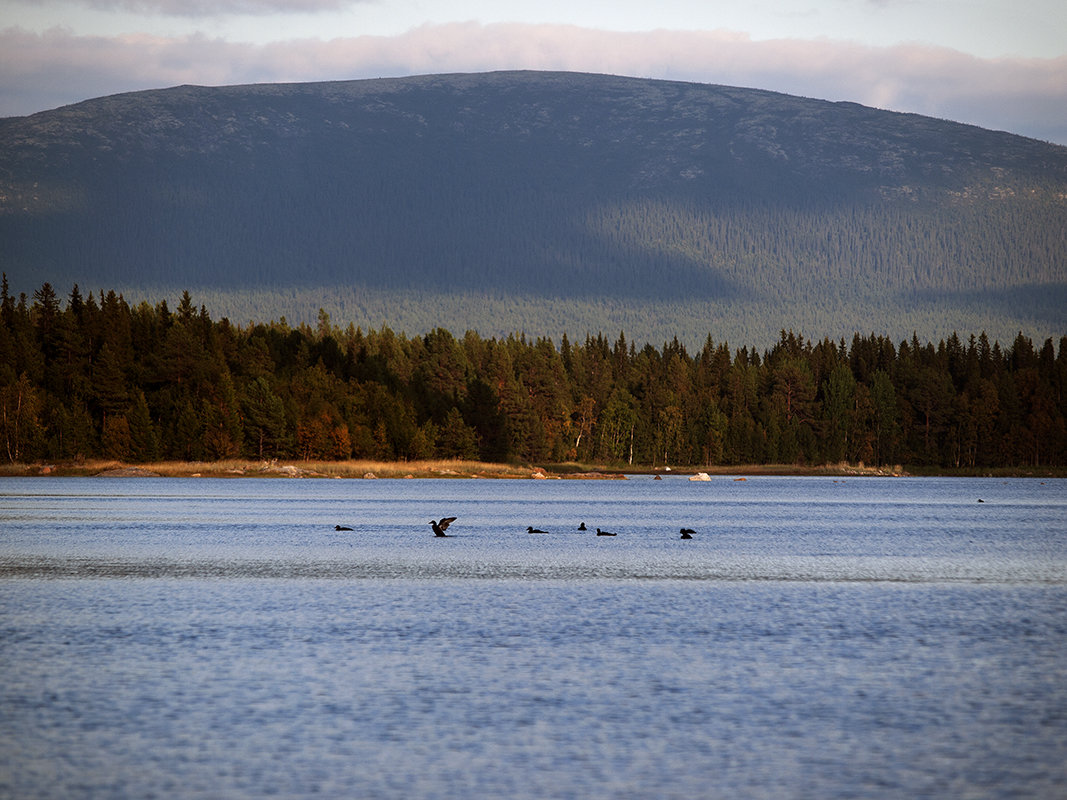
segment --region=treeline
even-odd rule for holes
[[[934,343],[855,334],[851,341],[812,341],[787,331],[764,353],[708,339],[692,354],[676,339],[657,348],[599,335],[578,343],[520,336],[486,339],[470,331],[460,339],[441,328],[413,338],[388,330],[338,329],[323,311],[316,327],[279,322],[241,327],[213,319],[185,293],[173,312],[165,302],[132,306],[114,292],[83,296],[76,285],[64,303],[47,282],[30,297],[11,297],[5,275],[0,298],[0,439],[8,462],[106,457],[135,462],[237,458],[378,459],[456,458],[538,462],[576,461],[641,465],[815,464],[840,461],[976,468],[1067,463],[1067,336],[1038,346],[1021,334],[1005,349],[982,334]]]

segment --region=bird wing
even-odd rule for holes
[[[438,526],[443,532],[449,525],[456,520],[456,517],[449,517],[447,518],[443,518],[439,521]]]

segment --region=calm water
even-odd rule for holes
[[[1067,790],[1067,482],[1039,480],[718,478],[709,483],[638,478],[622,482],[351,480],[0,479],[0,798],[54,797],[669,798],[1063,798]],[[427,520],[458,516],[446,539],[433,538]],[[618,533],[613,539],[575,532],[580,521]],[[677,538],[682,525],[699,531],[691,542]],[[551,532],[529,536],[528,524]]]

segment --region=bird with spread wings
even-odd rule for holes
[[[443,518],[439,521],[435,521],[431,520],[429,524],[430,524],[436,537],[443,537],[448,536],[444,532],[452,522],[456,521],[456,517],[446,517],[448,518]]]

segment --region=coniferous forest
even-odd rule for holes
[[[936,342],[857,334],[850,341],[810,340],[786,330],[764,353],[708,338],[694,353],[674,339],[660,347],[600,335],[578,342],[454,335],[440,328],[420,336],[336,327],[323,311],[316,327],[279,322],[241,326],[214,320],[185,293],[173,311],[167,303],[131,305],[115,292],[82,295],[76,285],[63,300],[47,282],[30,297],[10,295],[5,275],[0,300],[0,437],[9,463],[106,457],[130,462],[272,458],[317,460],[462,458],[498,462],[589,462],[631,466],[862,463],[944,468],[1063,466],[1067,460],[1067,336],[1037,344],[1021,334],[1003,346],[979,331]]]
[[[984,330],[1005,347],[1020,330],[1037,342],[1063,333],[1067,287],[1067,148],[943,120],[743,88],[579,73],[508,71],[356,81],[217,87],[183,86],[111,96],[0,123],[0,266],[16,293],[32,293],[42,284],[113,289],[133,304],[190,292],[218,319],[316,324],[318,310],[368,329],[475,331],[504,339],[515,330],[553,339],[620,330],[637,343],[678,340],[695,351],[711,330],[716,340],[768,347],[782,328],[838,339],[874,329],[899,341],[917,331],[936,342],[956,332]]]

